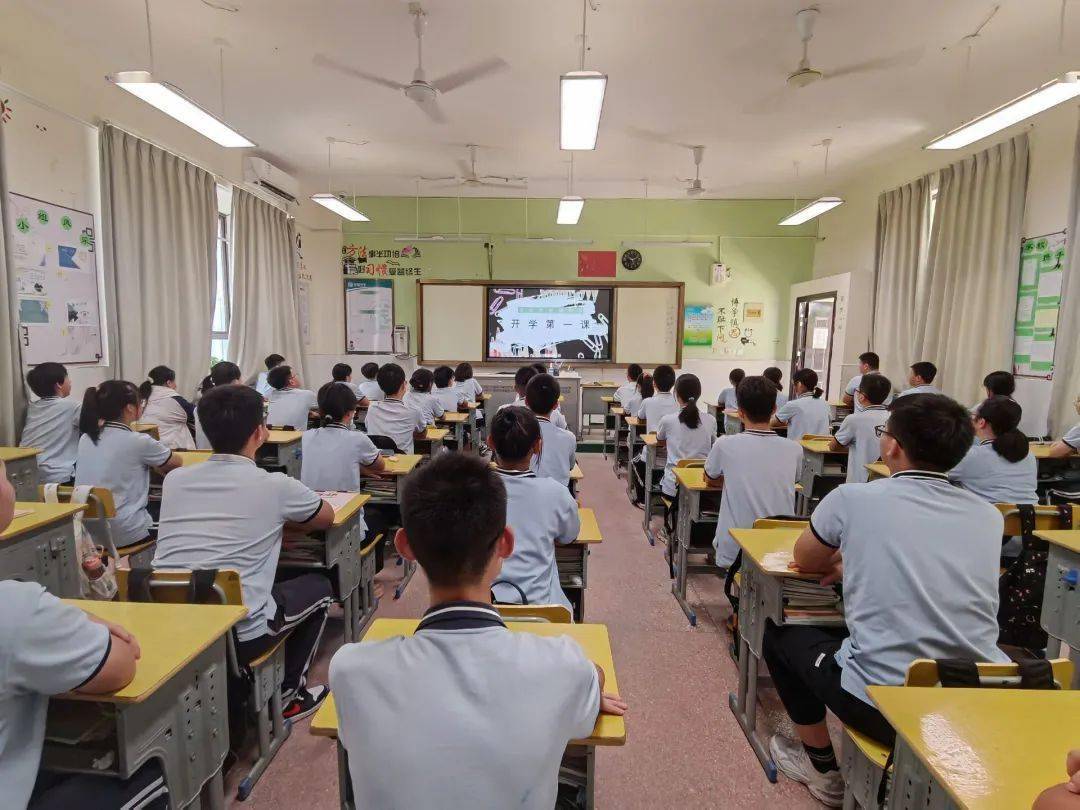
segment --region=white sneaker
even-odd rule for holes
[[[778,770],[790,779],[806,785],[812,796],[828,807],[839,808],[843,806],[844,792],[844,781],[839,771],[819,772],[812,765],[802,743],[777,734],[770,738],[769,749]]]

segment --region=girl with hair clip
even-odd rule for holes
[[[302,438],[302,457],[301,482],[314,491],[338,491],[355,492],[361,490],[361,475],[377,477],[385,467],[382,456],[369,437],[364,432],[353,430],[353,422],[359,401],[353,388],[345,382],[329,382],[320,388],[317,395],[320,418],[319,427],[306,431]]]
[[[830,417],[829,406],[822,397],[824,391],[818,387],[818,375],[813,369],[803,368],[796,372],[793,378],[793,387],[794,397],[777,410],[771,422],[772,427],[788,427],[788,439],[798,441],[807,435],[828,436],[830,432]]]
[[[702,413],[697,406],[703,390],[699,379],[695,374],[687,373],[679,376],[673,389],[680,411],[661,417],[656,434],[658,446],[666,447],[666,461],[661,487],[664,494],[672,499],[672,504],[667,510],[665,516],[670,535],[674,533],[674,517],[677,513],[678,488],[674,470],[680,460],[691,458],[706,459],[716,437],[717,425],[715,417],[708,413]]]
[[[1037,461],[1029,449],[1029,440],[1018,428],[1022,413],[1021,406],[1007,396],[992,396],[978,406],[972,418],[976,436],[976,442],[957,466],[949,472],[949,478],[974,494],[992,503],[1037,504]]]
[[[150,475],[151,468],[164,477],[171,469],[181,466],[181,460],[167,447],[147,434],[135,432],[130,425],[140,417],[141,405],[139,391],[132,382],[109,379],[96,388],[88,388],[84,395],[79,424],[81,434],[76,465],[75,486],[104,487],[112,492],[117,514],[108,521],[114,545],[119,548],[143,542],[153,535],[155,519],[148,510]],[[159,502],[154,502],[155,511],[160,507]]]
[[[139,397],[145,402],[143,417],[146,423],[157,425],[161,443],[170,449],[185,450],[194,449],[196,445],[193,432],[195,411],[193,404],[177,393],[176,372],[170,368],[159,364],[148,372],[148,379],[139,386]]]

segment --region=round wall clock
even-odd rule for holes
[[[622,266],[629,271],[635,271],[641,266],[643,259],[642,254],[637,250],[632,248],[623,252],[621,259]]]

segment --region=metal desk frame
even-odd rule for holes
[[[75,540],[73,518],[68,516],[23,533],[13,538],[0,540],[0,579],[14,579],[37,582],[55,596],[62,598],[81,598],[80,565]]]
[[[673,567],[675,574],[671,590],[676,600],[693,628],[697,626],[697,612],[689,605],[686,595],[689,573],[714,573],[718,570],[715,565],[706,563],[690,565],[689,556],[691,552],[697,550],[692,545],[693,525],[699,523],[715,523],[715,520],[703,518],[701,504],[703,491],[689,488],[678,481],[679,491],[675,541],[676,554]],[[719,494],[723,491],[718,488],[709,491]]]

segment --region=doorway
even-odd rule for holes
[[[837,293],[834,291],[797,298],[796,305],[794,337],[792,351],[792,363],[789,376],[789,394],[792,379],[796,371],[803,368],[811,368],[818,374],[819,386],[827,392],[829,388]]]

